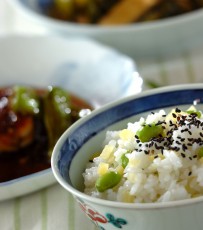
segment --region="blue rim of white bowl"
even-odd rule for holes
[[[198,99],[201,101],[197,104],[203,104],[203,84],[183,84],[185,85],[169,86],[163,87],[156,89],[148,90],[137,95],[127,97],[116,102],[110,103],[97,110],[92,112],[91,114],[79,121],[74,124],[62,135],[54,149],[51,161],[52,170],[55,177],[58,182],[68,191],[84,200],[87,200],[93,203],[102,204],[103,206],[120,207],[130,209],[134,208],[138,209],[171,208],[177,206],[189,205],[200,202],[203,202],[203,196],[195,198],[188,199],[161,203],[134,203],[132,204],[105,200],[88,196],[67,183],[60,173],[58,167],[58,160],[61,150],[66,143],[67,136],[75,136],[76,139],[78,130],[80,130],[80,135],[83,131],[85,136],[85,131],[91,132],[90,137],[91,137],[105,128],[101,123],[99,127],[90,131],[90,124],[88,129],[82,131],[84,123],[89,124],[94,120],[100,119],[100,116],[107,111],[112,114],[107,118],[111,117],[108,126],[123,119],[140,113],[168,107],[172,106],[185,105],[189,105]],[[136,111],[134,107],[130,111],[129,107],[127,111],[127,115],[128,116],[124,115],[118,119],[114,119],[112,115],[120,107],[122,107],[133,103],[143,106]],[[89,139],[84,137],[77,148],[72,151],[69,158],[73,158],[74,154],[80,147],[84,143]],[[142,103],[147,99],[151,99],[151,106],[147,106]],[[185,96],[180,102],[176,103],[176,99],[180,94]],[[173,95],[173,98],[170,99],[169,95]],[[164,101],[167,98],[169,98],[165,104]]]
[[[183,23],[187,24],[188,22],[199,18],[203,18],[203,9],[199,9],[180,15],[167,18],[155,21],[145,22],[141,22],[132,24],[115,26],[102,26],[98,27],[98,25],[83,25],[79,24],[79,27],[81,31],[87,29],[92,31],[93,32],[105,32],[109,33],[120,32],[125,32],[133,30],[137,29],[135,30],[139,31],[144,30],[154,29],[162,27],[164,28],[168,26],[170,27],[174,24],[180,25]],[[10,4],[21,10],[21,12],[27,16],[28,17],[32,19],[35,17],[36,21],[41,22],[42,24],[43,20],[46,24],[48,24],[60,27],[60,29],[66,28],[68,26],[76,31],[78,29],[74,26],[78,25],[78,23],[70,23],[66,21],[55,19],[40,13],[33,11],[26,4],[27,0],[7,0],[11,3]]]

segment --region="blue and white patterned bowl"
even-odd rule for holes
[[[164,203],[134,204],[130,204],[103,200],[91,197],[83,193],[81,189],[84,184],[82,174],[92,153],[101,151],[103,141],[107,130],[118,130],[126,127],[127,122],[135,120],[147,113],[161,109],[170,110],[177,106],[183,109],[194,103],[199,109],[203,109],[203,84],[189,84],[187,85],[173,86],[160,88],[153,90],[146,91],[138,95],[125,98],[109,104],[95,111],[91,114],[83,119],[77,122],[65,132],[56,144],[52,158],[52,170],[57,180],[65,189],[71,193],[79,203],[82,209],[86,214],[96,225],[100,229],[111,230],[121,228],[126,230],[130,230],[134,229],[139,230],[172,230],[190,230],[195,227],[196,230],[202,230],[203,222],[202,216],[203,208],[203,197]]]

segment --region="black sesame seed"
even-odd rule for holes
[[[149,153],[149,151],[148,150],[144,150],[144,152],[147,156]]]
[[[184,151],[188,149],[186,145],[184,143],[182,146],[182,150]]]
[[[181,153],[181,156],[184,158],[187,156],[183,153]]]
[[[182,111],[178,108],[176,108],[175,111],[176,113],[180,113]]]
[[[179,145],[180,145],[182,144],[178,141],[174,141]]]
[[[195,140],[192,138],[188,138],[188,141],[193,142]]]
[[[172,116],[175,118],[178,116],[174,113],[172,113]]]

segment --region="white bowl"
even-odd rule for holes
[[[181,109],[185,109],[194,102],[199,102],[196,106],[198,110],[202,110],[203,96],[203,84],[189,84],[185,85],[166,87],[144,92],[138,95],[129,97],[107,105],[95,111],[83,119],[78,121],[65,132],[56,144],[52,157],[52,169],[57,180],[64,188],[72,194],[88,218],[92,220],[99,229],[114,230],[112,229],[122,228],[126,230],[130,230],[134,229],[139,230],[172,230],[190,230],[194,228],[196,230],[202,230],[203,222],[202,216],[203,208],[203,195],[196,198],[156,203],[128,203],[111,201],[93,197],[83,193],[84,184],[84,180],[82,175],[86,167],[86,165],[93,153],[101,152],[104,139],[107,130],[120,130],[126,127],[128,122],[135,122],[141,117],[153,111],[163,109],[170,112],[172,108],[178,107]]]
[[[91,37],[103,43],[111,46],[126,54],[131,56],[134,58],[158,57],[189,51],[193,48],[202,44],[203,28],[203,10],[201,9],[182,15],[152,22],[147,22],[121,26],[106,26],[100,27],[96,25],[80,25],[75,23],[71,23],[54,19],[43,14],[38,3],[39,0],[6,0],[24,15],[32,21],[44,26],[49,32],[54,32],[63,35],[67,35],[86,36]]]
[[[5,86],[18,84],[29,85],[37,87],[46,87],[50,85],[56,85],[64,88],[86,100],[91,103],[96,107],[103,105],[118,98],[133,94],[141,90],[141,79],[136,73],[134,61],[127,57],[107,47],[98,44],[90,40],[85,39],[64,39],[56,37],[37,36],[37,37],[8,36],[0,38],[0,71],[1,87]],[[55,181],[50,168],[40,172],[2,183],[0,183],[0,200],[2,200],[25,194],[47,186],[54,183]]]

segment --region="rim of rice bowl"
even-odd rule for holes
[[[137,95],[129,96],[118,100],[120,101],[111,102],[98,109],[94,111],[86,117],[76,122],[67,130],[63,134],[58,141],[57,145],[54,147],[53,154],[51,160],[51,164],[53,173],[59,183],[73,195],[79,197],[92,203],[98,204],[104,206],[117,207],[131,209],[152,209],[167,208],[171,208],[179,206],[184,206],[198,203],[203,201],[203,195],[198,197],[184,199],[180,200],[160,202],[142,203],[128,203],[116,201],[107,200],[90,196],[78,190],[71,185],[67,183],[60,173],[57,167],[57,160],[59,151],[63,145],[68,136],[79,126],[83,124],[92,117],[111,108],[123,103],[132,99],[136,99],[155,94],[165,92],[186,90],[199,89],[203,90],[203,83],[193,83],[191,84],[184,84],[173,86],[167,86],[154,89],[147,90]]]

